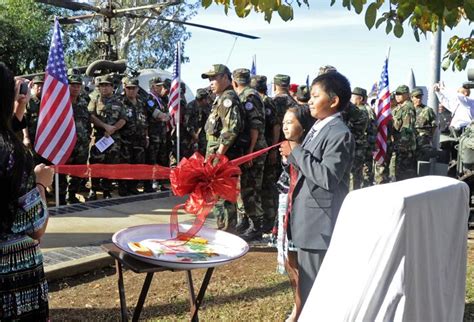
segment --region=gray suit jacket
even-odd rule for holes
[[[298,171],[298,179],[293,194],[293,200],[290,218],[290,224],[291,238],[297,247],[307,249],[327,249],[330,241],[339,210],[349,189],[349,177],[353,159],[355,143],[352,135],[340,117],[336,117],[324,126],[317,135],[310,141],[306,138],[302,145],[294,149],[288,158],[289,163],[293,165]]]

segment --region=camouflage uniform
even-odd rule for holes
[[[416,131],[415,127],[416,115],[415,109],[411,101],[407,100],[403,104],[399,104],[392,110],[393,122],[393,137],[395,161],[395,176],[397,181],[411,178],[416,176],[416,161],[415,157],[416,149]],[[405,86],[401,86],[396,90],[396,94],[403,94],[408,88]]]
[[[275,95],[273,99],[276,109],[276,120],[277,124],[282,124],[284,115],[289,107],[298,106],[297,102],[292,98],[288,91],[284,92],[281,92]],[[286,75],[279,74],[274,77],[274,85],[286,87],[290,85],[290,77]],[[284,136],[281,130],[280,140],[284,140]]]
[[[241,178],[241,191],[243,203],[245,210],[245,214],[250,219],[253,224],[253,230],[260,234],[262,227],[264,210],[263,212],[261,196],[264,166],[266,158],[266,154],[252,160],[252,167],[243,166]],[[265,112],[264,105],[257,91],[247,85],[238,96],[244,107],[245,113],[244,129],[245,135],[250,137],[250,130],[258,130],[258,137],[253,151],[245,151],[250,152],[257,151],[267,147],[267,143],[264,136],[265,128]],[[247,69],[236,69],[233,74],[235,81],[244,84],[250,84],[250,71]],[[238,203],[237,207],[241,209]]]
[[[277,157],[277,150],[270,151],[265,161],[262,184],[262,188],[261,195],[261,199],[264,216],[263,231],[265,232],[269,230],[273,227],[277,211],[277,205],[276,200],[278,193],[276,184],[277,180],[277,158],[274,160],[271,159],[270,154],[274,153]],[[251,82],[251,86],[258,91],[263,102],[265,113],[265,131],[264,135],[268,147],[273,144],[273,134],[275,125],[277,125],[277,120],[276,107],[273,101],[273,99],[266,95],[267,85],[267,78],[262,75],[256,75]]]
[[[144,164],[146,159],[145,152],[147,141],[147,135],[148,127],[145,103],[138,98],[134,105],[126,96],[123,99],[123,106],[125,113],[125,117],[126,123],[122,129],[120,129],[121,149],[121,163],[134,164]],[[119,183],[119,191],[123,194],[129,193],[134,194],[138,193],[137,188],[138,181],[134,180],[124,180]],[[135,79],[125,79],[125,86],[138,86],[138,81]]]
[[[40,103],[41,99],[34,95],[32,95],[27,105],[24,116],[28,133],[29,138],[31,143],[31,152],[34,158],[35,164],[45,163],[50,166],[51,162],[37,154],[34,148],[37,128],[40,108]]]
[[[66,164],[77,165],[83,165],[87,164],[92,131],[90,114],[88,110],[88,105],[87,101],[83,95],[80,95],[75,103],[72,103],[73,115],[75,124],[77,141],[71,154]],[[81,178],[73,176],[68,177],[66,181],[66,175],[59,175],[59,183],[60,199],[62,199],[61,195],[65,196],[67,191],[67,198],[69,203],[74,203],[78,202],[76,195],[79,191],[81,183]],[[70,84],[72,83],[70,79]]]
[[[146,151],[146,164],[159,164],[167,167],[169,161],[169,156],[167,144],[167,135],[168,137],[167,123],[169,119],[168,112],[168,108],[160,97],[150,94],[146,103],[147,109],[148,132],[149,138],[149,145]],[[153,191],[151,181],[145,181],[145,192],[149,192]],[[158,78],[152,79],[151,83],[158,84],[162,81]]]
[[[117,96],[113,95],[109,97],[98,97],[90,101],[88,108],[89,112],[105,124],[113,125],[121,119],[126,119],[125,111],[121,99]],[[112,164],[116,164],[120,163],[120,154],[121,144],[120,131],[116,131],[112,136],[114,143],[104,151],[100,152],[95,145],[91,146],[89,163],[92,164],[97,163]],[[108,193],[112,190],[111,181],[107,179],[93,178],[92,181],[91,193],[102,189],[104,193]],[[105,130],[99,127],[94,126],[94,131],[95,143],[105,136]],[[111,77],[106,76],[102,78],[104,83],[112,83]]]
[[[237,138],[242,131],[242,107],[238,96],[230,85],[217,97],[213,103],[211,112],[205,126],[207,141],[206,157],[216,153],[220,145],[230,146],[225,155],[230,159],[233,159],[242,155],[244,150]],[[219,229],[231,231],[235,229],[237,218],[237,214],[235,205],[227,201],[220,200],[216,205],[213,212],[217,219],[217,225]],[[209,72],[202,74],[202,78],[208,78],[211,76],[221,74],[231,74],[226,66],[222,65],[213,65]]]
[[[195,98],[197,99],[192,101],[187,105],[191,105],[191,107],[195,112],[196,123],[197,128],[195,129],[199,131],[198,138],[198,150],[201,155],[205,156],[207,144],[206,133],[204,129],[205,124],[208,118],[210,113],[211,107],[209,103],[209,94],[207,90],[208,89],[198,89]],[[200,107],[197,100],[201,100],[206,98],[206,104]]]
[[[432,156],[433,146],[432,148],[434,130],[436,127],[436,115],[434,111],[429,107],[421,103],[420,105],[415,107],[416,115],[416,119],[415,123],[416,127],[417,158],[417,160],[422,161],[429,161],[431,154]],[[423,95],[422,89],[416,88],[411,92],[411,97],[419,97]]]
[[[369,120],[367,112],[364,108],[360,108],[351,103],[348,106],[341,114],[344,121],[353,135],[355,140],[355,154],[351,170],[351,189],[354,190],[362,187],[363,177],[363,167],[366,159],[368,147],[367,136],[367,128]]]
[[[386,154],[384,158],[384,162],[381,164],[374,162],[374,184],[381,184],[390,182],[390,165],[393,152],[393,144],[392,140],[393,126],[393,121],[391,118],[387,124],[387,149]]]
[[[193,106],[188,105],[183,95],[181,95],[180,106],[180,158],[188,158],[195,152],[194,145],[192,134],[197,132],[197,124],[196,111],[191,107]],[[176,166],[179,162],[177,159],[177,139],[176,135],[177,127],[176,125],[170,133],[171,137],[172,149],[170,155],[170,166]]]

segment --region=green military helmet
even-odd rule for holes
[[[34,76],[32,80],[32,82],[33,84],[44,83],[44,75],[36,75],[38,76]]]
[[[402,94],[406,94],[410,93],[409,87],[406,85],[400,85],[400,87],[399,85],[395,91],[396,96],[397,95]]]
[[[302,102],[308,102],[310,99],[310,94],[307,86],[305,85],[299,85],[296,92],[297,99]]]
[[[233,71],[232,76],[234,80],[235,81],[240,84],[249,84],[250,82],[250,70],[245,68],[240,68]]]
[[[263,75],[256,75],[251,78],[251,87],[255,88],[265,86],[266,88],[267,82],[267,77]]]
[[[70,74],[68,78],[68,83],[71,84],[81,84],[82,86],[82,82],[83,80],[81,76],[77,74]]]
[[[422,96],[423,94],[423,92],[421,88],[419,88],[415,87],[411,92],[411,96],[413,97]]]
[[[112,76],[110,75],[103,75],[98,78],[98,83],[99,85],[104,84],[108,84],[113,85],[114,81]]]
[[[278,74],[274,76],[274,84],[280,86],[284,87],[288,87],[290,84],[290,76],[282,74]]]
[[[164,83],[163,79],[161,77],[157,76],[158,77],[154,77],[150,79],[149,83],[150,87],[152,85],[163,85]]]
[[[139,86],[139,80],[137,78],[125,77],[122,79],[122,83],[123,83],[125,87],[135,87]]]
[[[208,91],[206,89],[202,88],[198,89],[197,89],[195,98],[198,99],[203,99],[208,97],[209,95]]]
[[[366,89],[364,89],[360,87],[356,87],[352,90],[352,94],[358,95],[363,97],[367,97],[367,93]]]
[[[211,66],[211,68],[206,72],[201,74],[202,79],[206,79],[212,77],[222,74],[226,74],[231,75],[231,73],[228,67],[222,64],[215,64]]]

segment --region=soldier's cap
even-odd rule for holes
[[[233,79],[238,83],[241,83],[246,84],[250,83],[250,70],[245,68],[241,68],[234,70],[232,74]]]
[[[139,80],[136,78],[132,78],[126,77],[122,79],[122,81],[125,87],[135,87],[139,86]]]
[[[33,80],[32,78],[32,83],[35,84],[40,83],[44,83],[44,75],[36,75],[38,76],[34,76]]]
[[[310,93],[307,86],[305,85],[300,85],[297,90],[296,93],[297,99],[300,101],[306,102],[309,101],[310,97]]]
[[[290,76],[282,74],[278,74],[274,76],[274,84],[279,86],[288,87],[290,84]]]
[[[112,85],[114,81],[112,76],[110,75],[102,75],[104,76],[100,76],[99,79],[98,83],[99,85],[104,84],[108,84]]]
[[[356,87],[352,90],[352,94],[358,95],[363,97],[367,97],[367,93],[366,89],[360,88],[361,87]]]
[[[395,93],[396,95],[401,94],[406,94],[410,93],[409,87],[406,85],[400,85],[400,87],[399,85],[395,91]]]
[[[230,71],[227,66],[226,66],[222,64],[215,64],[210,67],[212,68],[206,72],[201,74],[202,79],[205,79],[222,74],[231,74]]]
[[[81,76],[76,74],[71,74],[73,75],[69,75],[68,79],[68,83],[71,84],[82,84],[82,80],[83,81]]]
[[[330,65],[320,66],[318,73],[318,76],[324,74],[331,72],[337,72],[337,70],[334,66]]]
[[[267,77],[263,75],[256,75],[252,77],[251,82],[251,86],[254,87],[259,87],[266,86],[267,84]]]
[[[160,77],[154,77],[150,79],[149,83],[150,87],[152,85],[163,85],[164,83],[163,79]]]
[[[199,88],[201,89],[197,89],[196,94],[196,99],[201,99],[205,98],[209,96],[209,94],[207,90],[203,88]]]
[[[416,87],[412,90],[411,94],[412,98],[414,96],[418,96],[423,95],[423,92],[421,88],[416,88]]]

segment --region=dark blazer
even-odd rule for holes
[[[340,117],[336,117],[324,126],[311,141],[307,136],[301,146],[296,147],[288,157],[288,161],[297,169],[299,173],[297,182],[293,192],[293,200],[290,218],[290,225],[291,237],[295,245],[300,248],[324,250],[328,248],[339,210],[349,189],[349,177],[353,159],[355,145],[353,136]]]

